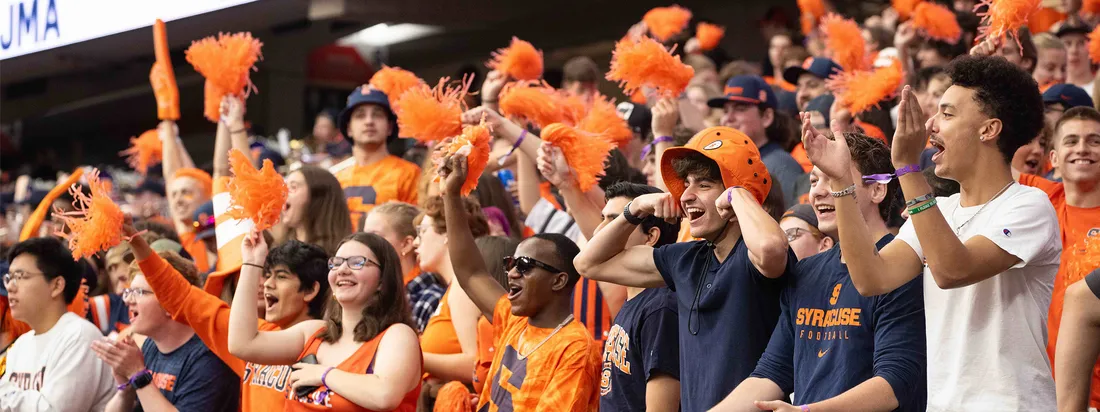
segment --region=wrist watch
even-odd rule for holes
[[[634,215],[630,212],[630,207],[633,201],[629,201],[626,205],[623,210],[622,215],[627,222],[632,225],[638,225],[642,223],[644,219],[638,217]]]
[[[130,383],[135,389],[139,390],[147,386],[151,383],[153,379],[152,375],[150,371],[146,369],[136,374],[130,378]]]

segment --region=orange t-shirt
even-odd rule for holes
[[[424,353],[441,354],[455,354],[462,353],[462,349],[455,330],[451,315],[449,304],[449,297],[454,288],[448,287],[440,301],[436,312],[430,319],[420,337],[421,348]],[[424,372],[425,379],[431,376],[426,372]]]
[[[350,211],[353,225],[356,230],[360,229],[367,213],[376,205],[392,200],[400,201],[412,204],[417,204],[417,183],[420,177],[421,170],[417,165],[395,156],[390,155],[375,163],[363,166],[352,166],[339,171],[335,175],[344,190],[345,197]]]
[[[474,393],[481,394],[494,357],[495,350],[494,343],[496,339],[493,324],[487,320],[484,316],[480,316],[478,323],[478,328],[477,341],[478,345],[473,382]]]
[[[204,241],[196,240],[196,233],[191,232],[181,233],[179,235],[183,248],[191,255],[192,259],[200,273],[205,273],[210,271],[210,266],[208,260],[208,250]]]
[[[176,321],[190,326],[209,349],[221,360],[242,378],[241,393],[241,411],[276,411],[284,409],[285,397],[284,391],[290,387],[288,381],[291,371],[290,365],[261,365],[243,361],[230,353],[228,347],[229,320],[230,306],[218,298],[188,283],[183,276],[158,255],[154,254],[138,263],[161,305]],[[281,330],[280,326],[261,319],[259,323],[259,331],[270,331]]]
[[[799,143],[794,147],[790,153],[793,158],[797,161],[804,171],[805,173],[809,173],[812,169],[813,165],[809,158],[805,148],[803,144]]]
[[[481,395],[477,410],[486,412],[541,411],[593,411],[598,409],[599,398],[598,387],[598,375],[601,367],[600,350],[587,331],[578,321],[573,320],[552,336],[553,328],[539,328],[528,325],[528,317],[511,315],[511,302],[503,295],[496,305],[493,317],[496,353],[489,371],[489,377]],[[529,355],[521,358],[520,353]]]
[[[1066,204],[1064,184],[1050,181],[1038,176],[1025,174],[1020,176],[1020,183],[1040,189],[1047,193],[1056,211],[1061,229],[1063,249],[1060,261],[1060,266],[1055,278],[1052,299],[1048,314],[1048,354],[1053,368],[1057,338],[1062,315],[1065,292],[1068,286],[1084,278],[1088,271],[1077,268],[1075,262],[1084,257],[1085,242],[1100,242],[1100,207],[1087,209],[1074,207]],[[1092,387],[1090,393],[1090,407],[1100,407],[1100,360],[1093,369]]]
[[[357,405],[322,385],[317,388],[305,398],[298,398],[294,392],[288,390],[285,411],[355,411],[370,412],[372,411]],[[378,345],[389,328],[365,343],[350,356],[334,368],[342,371],[358,374],[363,373],[372,374],[374,362]],[[416,387],[405,395],[400,404],[392,411],[403,412],[412,412],[416,410],[421,387],[419,382]],[[323,326],[307,341],[299,359],[311,354],[315,356],[322,341],[319,335],[326,330]]]

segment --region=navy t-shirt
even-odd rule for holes
[[[600,411],[645,411],[646,384],[655,373],[663,373],[676,378],[680,377],[677,309],[676,296],[666,288],[650,288],[643,291],[625,302],[616,316],[604,346],[600,406]]]
[[[841,263],[840,247],[835,248],[799,261],[781,298],[783,312],[767,349],[751,376],[772,380],[787,394],[794,393],[794,405],[809,404],[835,397],[873,377],[882,377],[890,384],[899,403],[898,411],[924,411],[926,404],[926,344],[922,279],[918,277],[890,293],[872,297],[863,297],[854,287],[845,264]],[[881,249],[894,238],[888,234],[876,244]]]
[[[779,295],[785,283],[783,278],[770,279],[762,275],[749,260],[748,249],[740,238],[727,257],[722,263],[715,257],[712,246],[706,241],[684,242],[663,246],[654,250],[654,262],[669,289],[675,293],[678,307],[681,377],[681,410],[686,411],[705,411],[720,402],[743,380],[752,372],[765,349],[780,314]],[[798,258],[788,249],[787,274]]]
[[[207,348],[196,334],[187,343],[167,354],[161,353],[152,339],[147,339],[142,348],[146,368],[153,373],[153,383],[176,409],[181,412],[196,411],[210,411],[235,412],[239,410],[240,392],[240,378]],[[135,411],[143,411],[140,402],[135,407]]]

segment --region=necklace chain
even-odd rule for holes
[[[569,322],[573,320],[573,316],[571,313],[567,318],[562,321],[551,333],[540,342],[526,354],[517,351],[518,353],[518,358],[521,360],[525,359],[536,351]],[[529,326],[529,323],[521,333],[519,341],[522,341],[525,335],[526,330]]]
[[[968,219],[958,226],[954,227],[954,231],[957,236],[961,233],[962,228],[964,227],[979,214],[990,204],[1001,195],[1015,183],[1015,181],[1011,181],[978,209],[978,211],[971,215]],[[956,205],[951,214],[954,221],[954,215],[961,204],[961,198],[960,203]]]

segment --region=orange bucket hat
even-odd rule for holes
[[[762,203],[771,189],[771,177],[763,163],[758,149],[749,137],[740,131],[729,127],[719,126],[705,129],[699,132],[684,146],[667,149],[663,154],[660,161],[662,177],[670,193],[675,199],[679,199],[685,190],[685,180],[675,173],[672,162],[693,153],[699,153],[714,161],[721,172],[722,182],[726,187],[741,186],[753,194],[758,202]]]

